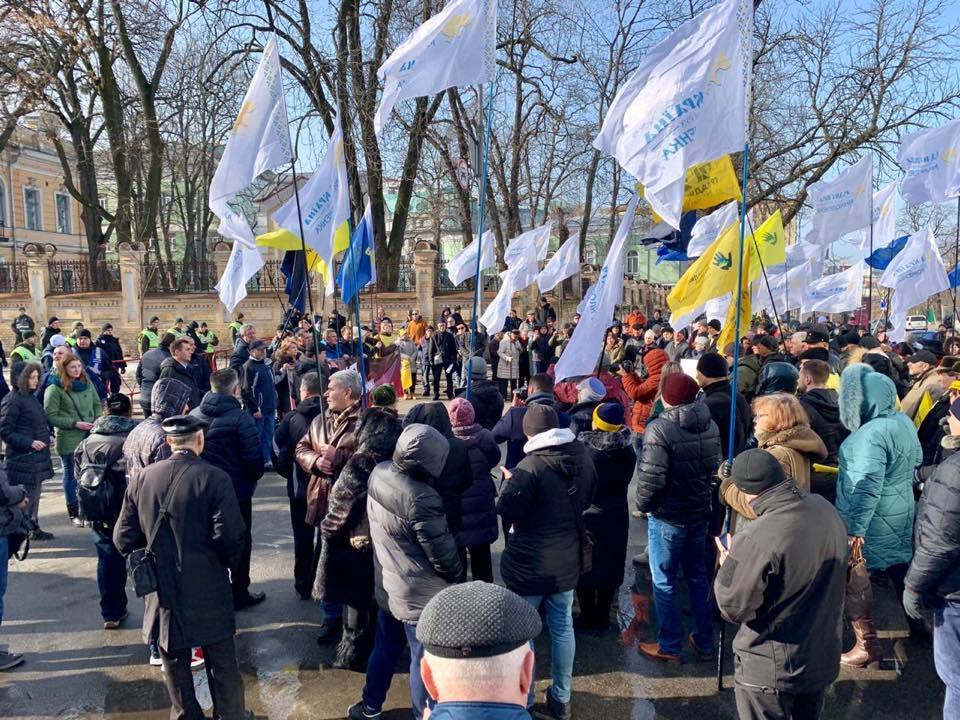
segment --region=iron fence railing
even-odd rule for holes
[[[96,271],[99,277],[95,277],[87,260],[53,260],[48,263],[49,283],[50,293],[78,293],[100,291],[118,291],[120,287],[120,278],[119,267],[116,261],[107,261]]]
[[[0,293],[23,293],[28,292],[29,285],[26,262],[17,262],[10,264],[0,264]]]

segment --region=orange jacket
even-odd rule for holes
[[[649,373],[647,378],[642,380],[637,374],[629,373],[621,376],[621,382],[626,393],[633,401],[630,425],[634,432],[642,434],[647,420],[654,405],[659,387],[662,367],[669,359],[665,352],[659,349],[649,350],[644,356],[643,361]]]

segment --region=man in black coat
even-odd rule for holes
[[[831,371],[829,364],[822,360],[803,360],[800,365],[799,386],[801,393],[798,398],[808,415],[811,429],[821,438],[827,450],[827,457],[824,461],[825,465],[838,467],[838,449],[849,433],[840,420],[838,391],[827,388],[827,384]],[[826,498],[833,504],[836,499],[837,474],[811,471],[811,491]]]
[[[154,383],[160,378],[161,366],[164,360],[172,356],[169,349],[176,337],[171,333],[165,333],[161,339],[160,346],[149,350],[141,356],[136,372],[136,377],[139,387],[139,400],[144,416],[148,417],[151,413],[150,399]]]
[[[527,409],[535,405],[547,405],[557,411],[560,428],[570,427],[571,420],[568,414],[559,410],[554,393],[554,382],[552,377],[546,373],[532,376],[528,383],[528,394],[524,401],[514,395],[513,404],[495,425],[492,431],[497,444],[507,442],[507,452],[504,467],[510,470],[519,463],[525,455],[524,447],[527,441],[522,424]]]
[[[960,453],[954,453],[941,463],[926,482],[917,510],[914,537],[914,554],[904,581],[903,604],[906,613],[917,622],[924,621],[924,608],[933,608],[934,616],[933,630],[934,658],[937,673],[946,686],[946,695],[943,710],[943,718],[960,717],[960,673],[957,662],[960,655],[960,540]],[[954,399],[947,417],[952,441],[960,435],[960,401]]]
[[[35,323],[31,316],[27,314],[24,305],[18,308],[19,315],[10,323],[15,336],[15,344],[19,344],[23,339],[23,333],[27,331],[34,331],[35,327]]]
[[[444,322],[440,320],[437,324],[436,330],[427,344],[428,360],[432,373],[433,379],[434,400],[440,400],[440,379],[441,375],[445,376],[447,399],[453,399],[453,375],[458,359],[458,351],[456,339],[452,333],[448,332]]]
[[[273,463],[277,472],[287,480],[287,491],[294,542],[294,588],[302,600],[310,600],[320,546],[317,529],[305,521],[307,506],[307,487],[310,477],[295,461],[296,444],[307,433],[314,418],[320,415],[323,389],[319,375],[314,371],[301,376],[299,402],[294,410],[286,414],[276,428],[273,445]]]
[[[102,326],[101,334],[97,337],[95,344],[100,350],[103,356],[103,379],[109,393],[115,394],[120,392],[121,384],[120,375],[126,371],[123,352],[119,339],[113,333],[113,326],[109,322]]]
[[[556,313],[548,301],[546,297],[541,297],[539,301],[539,306],[536,315],[537,324],[545,327],[549,319],[555,323],[557,318]]]
[[[161,423],[168,418],[188,412],[189,406],[190,389],[178,380],[171,378],[158,380],[153,386],[150,401],[152,413],[134,428],[126,438],[123,449],[128,481],[134,480],[145,468],[170,456],[170,447],[166,440],[166,436]]]
[[[245,527],[241,557],[235,572],[231,573],[235,610],[241,610],[261,602],[266,598],[264,592],[250,592],[250,560],[252,549],[252,500],[257,484],[263,473],[263,460],[258,431],[251,415],[242,409],[239,400],[239,380],[236,372],[229,368],[212,373],[211,380],[212,389],[190,414],[206,422],[205,440],[202,456],[205,461],[226,472],[232,481]]]
[[[117,549],[124,555],[148,546],[148,537],[157,529],[151,548],[156,562],[158,591],[147,595],[143,624],[145,636],[150,633],[155,619],[159,618],[159,644],[167,689],[172,705],[171,717],[200,718],[204,715],[195,695],[191,665],[191,648],[202,647],[216,713],[222,720],[239,720],[245,717],[243,680],[238,667],[234,642],[236,627],[228,572],[237,568],[242,553],[244,526],[229,475],[199,458],[204,448],[203,422],[194,416],[176,416],[163,422],[173,456],[145,469],[135,480],[130,481],[113,538]],[[159,511],[166,506],[170,512],[163,520]]]
[[[256,338],[256,330],[254,326],[249,324],[245,324],[240,328],[234,350],[229,362],[229,368],[234,370],[239,376],[242,368],[250,356],[250,346]]]
[[[546,693],[548,709],[555,718],[568,717],[575,646],[572,613],[573,596],[579,576],[585,569],[582,565],[583,539],[583,513],[591,503],[597,482],[595,469],[584,446],[569,428],[560,428],[558,413],[550,406],[534,405],[527,408],[522,421],[523,432],[527,438],[526,456],[512,471],[504,470],[504,480],[497,502],[497,510],[512,533],[501,557],[501,575],[507,588],[523,597],[538,610],[544,607],[551,638],[552,686]],[[533,704],[535,689],[531,687],[528,706]]]
[[[778,461],[766,450],[752,449],[738,455],[731,466],[732,481],[746,496],[759,517],[721,544],[717,539],[720,566],[714,584],[716,602],[726,621],[741,624],[732,645],[736,657],[735,696],[740,717],[772,719],[819,718],[826,690],[839,673],[842,636],[842,618],[847,575],[847,530],[841,517],[825,499],[805,492],[786,478]]]
[[[474,408],[476,421],[483,428],[491,430],[502,417],[505,403],[504,398],[495,382],[486,379],[487,366],[483,358],[474,356],[467,361],[464,372],[470,374],[470,401]],[[456,395],[466,397],[466,386],[456,390]]]
[[[664,412],[646,424],[637,469],[636,510],[648,514],[648,544],[649,564],[653,582],[653,597],[659,623],[658,642],[640,643],[639,652],[653,659],[680,662],[683,632],[679,600],[679,576],[681,569],[687,584],[695,630],[689,637],[691,647],[697,655],[710,655],[714,648],[712,619],[708,601],[709,587],[706,564],[706,541],[711,513],[713,480],[721,459],[721,438],[707,406],[696,398],[700,387],[687,375],[680,373],[666,376],[660,385]],[[714,354],[725,365],[722,356]]]
[[[713,420],[717,425],[724,455],[728,454],[731,412],[731,395],[732,389],[728,373],[729,369],[724,357],[716,353],[708,353],[698,358],[697,369],[697,381],[703,391],[703,399]],[[734,431],[734,455],[738,454],[744,447],[752,432],[752,415],[749,404],[739,391],[736,397],[736,407]]]
[[[190,397],[188,401],[192,409],[198,407],[203,396],[198,386],[196,376],[191,362],[195,348],[195,344],[188,336],[184,335],[173,341],[170,346],[171,357],[167,358],[161,363],[160,378],[174,378],[190,388]]]

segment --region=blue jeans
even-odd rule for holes
[[[0,536],[0,624],[2,624],[4,605],[4,597],[7,586],[8,568],[8,535]]]
[[[573,627],[572,610],[574,590],[542,596],[524,596],[525,600],[538,610],[545,605],[546,624],[551,637],[551,655],[552,693],[555,699],[562,703],[570,702],[572,681],[576,644]],[[528,700],[528,706],[533,704],[535,695],[535,684],[531,684]]]
[[[648,516],[648,550],[654,601],[659,627],[658,641],[661,652],[676,655],[680,655],[683,631],[679,601],[678,581],[681,569],[686,580],[696,629],[692,634],[699,649],[705,652],[712,652],[714,645],[712,620],[708,603],[709,585],[706,567],[706,544],[707,522],[698,522],[685,525],[677,525]]]
[[[271,463],[271,451],[273,440],[276,421],[276,417],[275,412],[268,413],[262,412],[262,417],[258,419],[254,418],[255,423],[260,437],[260,442],[264,465]]]
[[[424,651],[422,644],[416,639],[416,626],[399,621],[380,608],[377,615],[377,625],[374,646],[368,661],[362,697],[363,703],[369,711],[377,712],[381,710],[391,684],[396,664],[403,652],[405,646],[409,645],[410,657],[409,680],[413,713],[416,719],[420,720],[425,708],[434,704],[423,683],[420,673],[420,664]]]
[[[77,483],[75,475],[74,458],[74,454],[60,456],[63,466],[63,470],[62,481],[66,503],[69,507],[77,506],[78,502],[77,497]]]
[[[115,547],[110,535],[103,535],[95,528],[92,533],[98,561],[97,568],[97,579],[100,596],[100,605],[102,617],[106,621],[119,620],[127,613],[127,599],[125,588],[127,575],[125,559]]]
[[[934,625],[933,638],[935,667],[938,675],[946,687],[946,692],[943,713],[944,720],[950,720],[960,717],[960,657],[960,603],[947,601],[942,608],[936,608],[934,612]]]

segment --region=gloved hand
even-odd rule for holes
[[[726,480],[730,478],[732,474],[732,463],[728,460],[724,460],[721,464],[718,470],[718,477],[722,480]]]
[[[919,621],[924,619],[924,607],[923,598],[909,587],[905,587],[903,592],[902,601],[905,613],[911,618]]]

